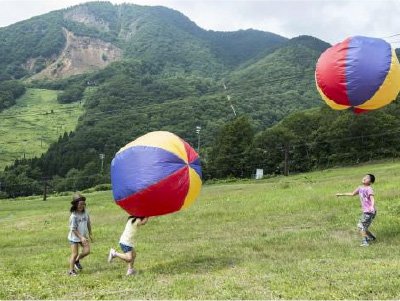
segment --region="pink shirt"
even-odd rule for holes
[[[360,186],[357,190],[359,194],[360,198],[361,205],[363,210],[363,212],[370,213],[375,213],[375,206],[372,202],[371,197],[371,195],[375,195],[371,186]]]

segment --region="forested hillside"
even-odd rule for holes
[[[235,67],[267,49],[283,43],[286,38],[270,33],[250,30],[228,33],[205,31],[179,12],[162,7],[151,7],[126,4],[116,5],[106,2],[92,2],[87,4],[52,12],[0,29],[0,80],[26,77],[38,73],[56,61],[59,68],[63,68],[65,61],[57,61],[66,44],[68,33],[85,38],[77,47],[87,47],[97,42],[110,43],[123,51],[124,57],[139,59],[152,65],[151,73],[168,72],[190,72],[205,75],[215,75]],[[107,50],[109,46],[104,49],[103,53],[96,53],[104,61],[110,60]]]

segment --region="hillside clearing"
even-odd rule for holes
[[[3,169],[7,164],[11,164],[15,159],[40,157],[42,153],[46,152],[51,143],[57,141],[58,137],[75,129],[79,117],[83,112],[82,106],[79,102],[70,104],[59,104],[57,101],[57,94],[59,91],[39,89],[27,89],[27,91],[22,97],[18,99],[16,105],[0,113],[0,140],[2,143],[0,150],[0,169]]]

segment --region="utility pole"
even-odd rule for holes
[[[198,139],[197,152],[199,155],[200,147],[200,134],[201,128],[200,126],[196,126],[196,132],[198,136]]]
[[[103,172],[103,166],[105,155],[106,154],[99,154],[99,158],[101,159],[101,172]]]

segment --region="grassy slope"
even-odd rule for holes
[[[139,230],[137,241],[137,263],[138,275],[131,278],[125,276],[125,264],[117,260],[109,266],[106,261],[109,248],[117,245],[119,236],[124,227],[126,214],[113,203],[110,191],[88,194],[88,203],[94,226],[95,242],[92,246],[92,254],[82,261],[85,270],[76,278],[67,277],[69,250],[67,239],[70,197],[50,197],[47,202],[36,199],[0,202],[0,246],[2,253],[0,260],[0,299],[281,299],[398,299],[400,295],[400,239],[399,200],[400,162],[388,163],[310,173],[283,178],[206,186],[195,204],[183,212],[150,219],[149,224]],[[358,197],[336,199],[333,194],[353,190],[366,172],[374,172],[378,182],[374,185],[379,213],[371,229],[378,236],[378,242],[368,248],[361,248],[356,226],[360,213]]]
[[[79,117],[83,111],[80,103],[66,104],[61,104],[57,103],[57,91],[37,89],[28,89],[26,93],[18,100],[16,105],[0,113],[0,139],[1,143],[0,154],[0,169],[2,169],[8,164],[12,163],[14,159],[23,158],[24,152],[27,158],[39,156],[46,151],[51,143],[57,140],[59,136],[66,132],[74,130]],[[53,114],[50,113],[53,109]]]

